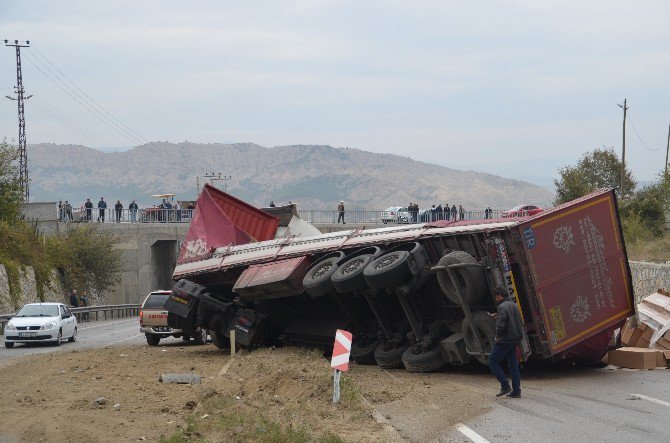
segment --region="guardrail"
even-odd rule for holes
[[[58,213],[58,221],[69,222],[105,222],[138,223],[190,223],[194,210],[192,209],[180,209],[142,208],[134,210],[124,208],[118,210],[112,207],[101,211],[97,208],[90,209],[82,208],[73,208],[70,212],[62,210]]]
[[[90,319],[91,314],[95,314],[95,320],[99,320],[100,314],[101,312],[106,320],[109,314],[110,318],[114,318],[115,313],[117,318],[135,316],[139,316],[140,304],[122,304],[120,305],[106,305],[70,308],[71,312],[76,316],[78,322],[79,322],[88,315],[88,319]],[[5,324],[17,313],[0,315],[0,335],[4,335]]]
[[[499,209],[483,210],[465,210],[461,212],[421,210],[409,212],[404,209],[397,211],[359,211],[357,210],[345,211],[344,218],[345,223],[370,224],[376,225],[395,224],[423,223],[444,220],[478,220],[501,217],[504,211]],[[338,224],[339,212],[334,210],[298,210],[300,218],[308,222],[315,224]],[[520,216],[524,214],[519,213],[514,216]]]

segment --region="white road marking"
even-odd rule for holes
[[[458,423],[454,426],[458,431],[475,443],[491,443],[486,439],[464,424],[462,423]]]
[[[631,394],[632,397],[635,397],[639,399],[643,399],[652,402],[663,405],[669,407],[670,407],[670,402],[668,402],[650,397],[644,395],[638,394]]]
[[[77,327],[81,326],[80,331],[85,331],[102,327],[115,325],[119,324],[126,323],[133,321],[138,322],[138,326],[139,326],[139,322],[137,318],[132,318],[134,319],[125,320],[114,322],[107,323],[93,326],[87,326],[89,325],[84,326],[82,323],[78,323]]]
[[[112,346],[119,343],[124,342],[131,339],[139,337],[145,335],[141,333],[116,341],[105,345],[103,346],[105,347]]]

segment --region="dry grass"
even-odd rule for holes
[[[627,252],[629,260],[642,261],[647,261],[660,263],[664,263],[670,260],[670,234],[666,233],[663,237],[656,238],[649,240],[641,240],[636,242],[626,243]]]

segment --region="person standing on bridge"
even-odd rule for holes
[[[347,223],[344,220],[345,211],[344,202],[342,201],[337,205],[339,206],[337,208],[339,216],[338,214],[337,224],[339,224],[340,220],[342,220],[342,223],[345,224]]]
[[[84,203],[85,213],[85,220],[89,223],[92,219],[92,212],[93,204],[90,200],[90,198],[87,198],[85,204]]]
[[[521,397],[519,364],[517,358],[517,348],[524,336],[523,324],[518,307],[514,300],[506,294],[504,290],[500,289],[494,294],[497,305],[497,313],[491,314],[496,320],[496,332],[495,341],[489,357],[489,367],[501,385],[501,389],[496,396],[506,395],[513,398]],[[511,388],[500,364],[506,358],[512,381]]]
[[[100,200],[98,203],[99,215],[97,221],[100,222],[104,223],[105,219],[105,211],[107,207],[107,203],[105,202],[103,197],[102,196]]]
[[[115,211],[116,221],[118,224],[121,220],[122,216],[123,204],[119,201],[118,199],[114,207]]]
[[[133,201],[129,204],[130,222],[132,223],[136,222],[136,218],[137,214],[138,206],[135,200],[131,200]]]

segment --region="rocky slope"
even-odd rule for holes
[[[82,146],[45,144],[28,146],[32,201],[54,201],[66,199],[78,206],[89,196],[95,203],[103,195],[108,202],[120,199],[125,204],[135,197],[140,203],[152,203],[151,194],[173,192],[183,199],[193,198],[196,190],[196,177],[212,172],[232,177],[226,184],[230,193],[255,205],[267,205],[271,199],[279,205],[289,200],[298,203],[301,209],[333,209],[340,200],[345,200],[348,209],[383,209],[389,206],[418,202],[421,208],[440,203],[461,204],[467,208],[480,209],[490,205],[495,208],[506,208],[521,203],[548,205],[553,196],[545,189],[525,182],[477,172],[457,170],[413,160],[402,156],[372,153],[356,149],[298,145],[267,148],[251,143],[223,144],[168,143],[158,142],[141,146],[125,152],[102,152]]]

